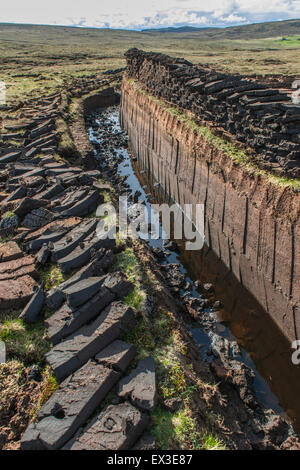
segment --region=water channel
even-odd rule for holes
[[[249,366],[255,373],[254,385],[257,396],[265,406],[290,419],[296,431],[300,432],[300,367],[293,364],[291,360],[292,349],[289,343],[273,321],[248,291],[242,287],[234,276],[206,245],[199,251],[186,251],[185,241],[176,239],[177,248],[161,261],[162,264],[179,263],[180,271],[185,275],[186,281],[192,287],[187,295],[202,298],[204,294],[197,286],[197,280],[201,286],[206,283],[213,284],[214,296],[219,302],[219,308],[207,306],[205,310],[214,320],[214,332],[230,341],[236,341],[240,348],[240,354],[235,358]],[[131,196],[139,191],[139,199],[150,212],[151,204],[174,203],[147,169],[141,167],[139,161],[130,151],[130,141],[128,149],[118,146],[118,136],[124,135],[119,122],[119,106],[114,106],[104,109],[100,109],[89,116],[87,123],[87,128],[91,141],[96,147],[95,156],[99,161],[100,168],[105,169],[110,158],[119,161],[117,171],[127,184],[128,192]],[[211,338],[207,332],[192,321],[189,327],[195,341],[198,345],[203,359],[211,360],[206,353],[210,347]],[[149,238],[148,242],[152,248],[164,248],[164,227],[160,225],[160,238]],[[104,152],[100,150],[103,137],[110,134],[110,145]]]

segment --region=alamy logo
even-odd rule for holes
[[[292,355],[291,360],[292,358],[292,363],[295,365],[299,365],[300,363],[300,340],[294,340],[292,344],[292,348],[295,349],[295,350]]]
[[[0,364],[2,364],[6,362],[6,347],[4,342],[0,340]]]
[[[297,90],[292,93],[292,100],[293,104],[300,104],[300,80],[295,80],[292,84],[292,89]]]
[[[6,103],[6,87],[5,82],[1,81],[0,82],[0,105],[5,105]]]
[[[183,211],[176,203],[170,206],[167,204],[152,204],[148,206],[142,203],[128,204],[128,200],[126,196],[120,196],[119,201],[119,208],[118,213],[112,204],[103,204],[98,207],[95,215],[100,218],[97,228],[97,236],[100,238],[116,238],[117,228],[121,239],[125,239],[129,236],[132,238],[141,238],[145,240],[154,239],[170,239],[172,233],[173,238],[179,240],[185,240],[185,250],[201,250],[204,243],[204,208],[203,204],[184,204]],[[173,218],[173,224],[170,222]]]

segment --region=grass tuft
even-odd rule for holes
[[[137,349],[138,358],[141,359],[147,357],[154,352],[155,346],[155,342],[152,335],[150,331],[149,324],[145,318],[142,317],[137,320],[137,324],[135,328],[130,331],[125,335],[124,340],[127,342],[135,345]]]
[[[16,216],[16,214],[12,211],[9,211],[5,212],[2,216],[2,218],[12,218]]]
[[[206,434],[203,439],[204,441],[204,449],[209,450],[226,450],[226,447],[222,440],[218,438],[219,437],[213,434]]]
[[[130,281],[135,282],[140,279],[140,264],[137,258],[134,253],[132,248],[127,248],[127,249],[117,255],[117,266],[120,270],[124,271]]]
[[[45,290],[49,290],[57,286],[66,279],[65,278],[65,277],[60,268],[60,267],[55,264],[49,263],[39,269],[40,279],[44,282],[45,286]]]
[[[46,336],[46,330],[42,321],[38,322],[33,325],[28,325],[19,318],[20,311],[15,311],[8,314],[2,319],[2,323],[0,325],[0,339],[6,344],[6,351],[8,359],[16,359],[26,364],[35,363],[39,363],[43,361],[44,356],[49,349],[50,345],[49,341]]]
[[[146,296],[144,292],[140,287],[136,286],[135,286],[132,292],[129,293],[123,300],[124,303],[132,308],[136,311],[137,311],[141,310],[143,305],[145,301]]]
[[[58,151],[58,152],[62,157],[67,159],[75,156],[77,152],[76,149],[75,145],[71,136],[70,133],[68,126],[65,121],[61,118],[60,118],[56,120],[56,128],[59,136]]]
[[[201,433],[197,428],[196,420],[192,417],[191,412],[188,408],[184,408],[173,414],[170,412],[160,407],[158,407],[150,414],[155,424],[152,433],[154,435],[156,442],[161,450],[177,449],[190,450],[226,450],[226,447],[222,440],[213,434]]]
[[[54,392],[59,388],[59,384],[56,378],[48,365],[46,367],[43,372],[43,382],[44,382],[42,391],[39,398],[37,406],[37,412],[42,407],[44,403],[46,403]]]
[[[135,255],[132,248],[128,248],[117,255],[117,262],[114,269],[119,269],[125,273],[128,278],[134,285],[133,291],[128,294],[124,299],[124,303],[128,305],[134,309],[136,313],[142,312],[145,302],[146,298],[146,294],[144,290],[141,285],[141,280],[142,268],[141,264]]]
[[[151,414],[154,424],[152,431],[151,431],[155,439],[157,445],[161,450],[165,450],[174,449],[179,447],[176,443],[176,437],[173,424],[173,417],[172,413],[159,407],[157,407]]]

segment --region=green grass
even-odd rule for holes
[[[147,357],[153,353],[155,348],[155,341],[150,331],[150,326],[148,322],[145,318],[141,317],[137,320],[137,326],[126,334],[124,338],[126,342],[130,343],[135,345],[137,349],[138,357],[140,359]]]
[[[141,288],[137,286],[135,286],[132,292],[131,292],[124,298],[123,302],[137,311],[140,309],[145,300],[145,295]]]
[[[155,424],[152,433],[154,435],[156,442],[161,450],[177,449],[208,450],[226,450],[226,446],[217,435],[204,433],[204,434],[197,430],[197,425],[195,421],[192,417],[188,409],[182,409],[173,414],[170,412],[159,407],[158,407],[150,414]]]
[[[281,38],[276,41],[281,47],[293,47],[300,48],[300,36],[295,35],[293,36],[285,36]]]
[[[299,49],[299,26],[296,22],[280,22],[251,25],[239,27],[182,33],[147,33],[131,31],[59,27],[51,26],[8,25],[0,24],[1,79],[6,82],[8,104],[21,100],[34,99],[44,93],[52,93],[79,78],[87,80],[95,76],[99,77],[105,70],[125,67],[124,52],[133,46],[148,51],[153,50],[177,57],[183,57],[195,64],[199,63],[232,73],[238,73],[251,75],[280,74],[286,77],[299,74],[299,55],[295,53],[295,49]],[[280,41],[284,35],[288,41]],[[73,104],[70,113],[74,112]]]
[[[16,216],[16,214],[12,211],[9,211],[5,212],[2,216],[2,218],[12,218]]]
[[[137,317],[137,326],[125,335],[125,341],[132,343],[136,346],[138,356],[140,359],[152,355],[156,364],[157,372],[160,378],[159,383],[159,393],[161,400],[180,397],[187,398],[193,389],[189,388],[186,383],[184,370],[178,357],[177,347],[177,331],[173,329],[173,322],[171,318],[167,313],[159,312],[155,318],[150,322],[148,318],[142,313]],[[181,353],[185,353],[182,347]]]
[[[77,98],[71,98],[69,106],[68,115],[72,121],[76,121],[74,120],[78,119],[78,115],[80,111],[81,107],[80,102],[81,104],[81,100]]]
[[[0,325],[0,339],[5,343],[8,359],[16,359],[21,361],[26,364],[35,363],[39,363],[43,360],[44,356],[49,349],[50,344],[46,336],[46,330],[42,321],[38,322],[33,325],[28,325],[19,318],[20,311],[15,311],[7,314]]]
[[[141,283],[141,276],[143,267],[135,255],[132,248],[128,248],[123,251],[117,255],[117,261],[114,268],[120,270],[124,272],[129,280],[134,284],[134,289],[124,298],[123,302],[134,309],[137,313],[142,310],[146,297],[146,295]]]
[[[213,434],[206,434],[204,437],[204,448],[207,450],[226,450],[226,446],[224,445],[223,441],[218,438],[219,437]]]
[[[77,152],[75,145],[70,133],[67,123],[61,118],[60,118],[56,120],[56,129],[59,135],[58,152],[61,157],[67,159],[76,156]]]
[[[140,264],[132,248],[127,248],[127,249],[117,255],[117,265],[116,267],[121,270],[124,271],[130,281],[135,282],[139,279],[140,275]]]
[[[44,282],[45,290],[49,290],[57,286],[66,279],[59,266],[55,264],[49,263],[39,269],[40,279]]]
[[[43,389],[41,395],[40,395],[37,407],[37,411],[41,408],[43,404],[47,402],[51,395],[59,388],[59,384],[56,378],[48,365],[43,371],[43,375],[44,383]]]
[[[151,413],[151,417],[154,422],[154,428],[152,429],[152,433],[158,446],[162,450],[168,450],[174,446],[174,443],[176,448],[176,438],[173,423],[172,421],[173,417],[172,413],[159,407],[158,407]]]
[[[174,416],[172,421],[174,426],[174,430],[176,437],[180,444],[187,443],[189,447],[194,450],[201,450],[203,447],[203,445],[200,432],[197,429],[195,421],[190,415],[187,410],[179,410]]]
[[[144,264],[137,259],[133,246],[118,254],[117,267],[123,270],[127,275],[137,286],[134,291],[124,300],[135,309],[136,326],[124,335],[124,341],[135,345],[137,352],[137,360],[150,356],[154,358],[157,376],[158,396],[158,405],[152,413],[153,425],[151,431],[155,438],[157,446],[162,450],[175,449],[203,449],[211,447],[221,447],[221,442],[216,436],[214,445],[211,438],[216,435],[212,432],[213,426],[208,423],[204,430],[200,427],[195,415],[192,411],[192,404],[195,397],[201,393],[198,382],[191,383],[187,375],[187,371],[192,369],[186,358],[187,354],[187,346],[183,341],[174,320],[173,313],[156,306],[150,316],[144,307],[144,303],[139,291],[141,285],[146,294],[151,294],[153,288],[151,275]],[[179,410],[173,413],[164,408],[165,401],[174,398],[179,399],[181,403]],[[201,382],[201,386],[208,387],[208,385]],[[211,436],[209,441],[207,436]]]
[[[133,248],[128,248],[117,255],[117,264],[115,268],[121,269],[127,276],[129,280],[135,284],[134,290],[124,298],[124,302],[135,310],[137,319],[137,323],[136,327],[125,335],[125,340],[136,345],[139,359],[152,354],[162,376],[161,387],[161,393],[164,398],[168,398],[180,395],[185,389],[185,383],[183,371],[173,351],[177,332],[173,332],[173,321],[169,313],[157,312],[155,318],[150,321],[144,311],[144,304],[146,296],[145,290],[141,286],[149,283],[148,279],[146,283],[143,267],[134,253]]]
[[[0,140],[0,147],[4,146],[10,146],[18,148],[24,146],[23,141],[14,139],[10,139],[3,141],[4,140]]]
[[[106,190],[102,192],[104,198],[104,202],[105,204],[109,204],[112,203],[112,198],[110,193],[111,192]]]
[[[30,416],[32,422],[36,421],[38,413],[41,408],[49,399],[55,391],[59,388],[59,384],[57,380],[50,367],[47,365],[44,369],[42,373],[42,388],[37,402],[35,406],[31,409]]]
[[[176,364],[170,366],[166,375],[161,384],[161,391],[164,398],[167,399],[178,397],[186,391],[186,383],[185,379],[184,372],[180,364],[176,363]]]

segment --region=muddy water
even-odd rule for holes
[[[236,340],[242,352],[236,359],[248,365],[255,373],[254,385],[257,396],[266,407],[288,417],[292,422],[296,431],[300,432],[300,366],[292,365],[290,345],[269,316],[249,293],[243,288],[232,274],[211,250],[205,245],[201,251],[185,251],[185,241],[176,240],[177,250],[169,253],[162,263],[179,263],[181,271],[192,286],[191,295],[202,298],[203,294],[195,285],[194,281],[200,281],[200,285],[204,283],[211,283],[214,287],[214,300],[220,301],[222,308],[217,309],[208,307],[204,310],[214,319],[214,332],[230,340]],[[112,135],[111,142],[114,153],[111,158],[120,158],[118,173],[124,178],[127,185],[127,193],[132,196],[136,191],[140,191],[139,200],[143,202],[149,212],[152,203],[164,203],[173,204],[173,202],[146,168],[141,168],[134,155],[129,154],[127,150],[118,147],[118,141],[117,137],[121,131],[119,120],[119,107],[111,107],[93,114],[93,126],[88,129],[91,142],[100,146],[103,138],[102,133],[107,131]],[[210,360],[206,353],[209,349],[211,341],[204,329],[192,322],[190,329],[204,359]],[[160,238],[149,238],[149,246],[162,248],[165,236],[164,227],[160,225]],[[96,149],[95,154],[100,164],[105,166],[107,155],[103,156],[102,151],[97,155]],[[106,126],[103,132],[103,118]],[[114,143],[114,134],[116,138]]]

